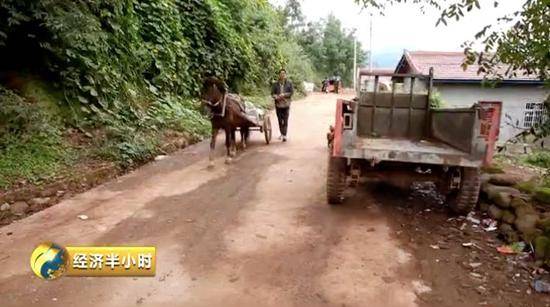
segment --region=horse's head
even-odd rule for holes
[[[215,77],[209,77],[204,80],[203,85],[201,92],[201,98],[203,103],[211,112],[215,113],[221,110],[221,103],[226,92],[225,85],[223,81]]]

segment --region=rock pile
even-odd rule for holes
[[[550,264],[550,201],[546,202],[548,196],[544,192],[544,188],[536,190],[536,193],[530,194],[522,193],[519,189],[515,188],[521,183],[521,178],[505,174],[486,174],[482,176],[481,198],[480,209],[485,212],[492,218],[499,221],[499,232],[503,239],[510,243],[516,242],[522,240],[530,243],[534,246],[537,259],[542,260],[547,264]]]

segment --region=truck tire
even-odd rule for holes
[[[330,205],[342,204],[343,200],[343,196],[346,186],[346,161],[344,158],[336,157],[329,155],[328,159],[327,176],[327,186],[326,184],[327,200]]]
[[[468,168],[466,167],[462,169],[463,174],[462,175],[461,186],[459,190],[452,193],[448,197],[448,202],[449,206],[454,213],[459,214],[466,214],[473,210],[477,204],[481,185],[480,172],[478,168]]]

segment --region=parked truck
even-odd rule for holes
[[[343,88],[342,82],[340,76],[334,76],[323,80],[322,88],[321,91],[325,93],[334,93],[338,94]]]
[[[477,204],[480,187],[480,172],[487,150],[487,141],[481,130],[483,109],[477,104],[470,108],[452,109],[438,109],[431,106],[433,69],[429,75],[374,73],[363,73],[358,77],[367,76],[367,82],[358,90],[357,97],[352,100],[337,100],[335,122],[329,136],[329,151],[326,192],[328,204],[341,204],[344,199],[344,192],[349,185],[354,186],[364,178],[375,177],[407,188],[415,181],[430,181],[435,183],[440,193],[446,197],[447,203],[454,212],[461,213],[469,212]],[[391,88],[379,86],[380,77],[392,78]]]

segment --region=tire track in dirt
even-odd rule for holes
[[[380,206],[368,191],[360,190],[342,206],[328,207],[325,201],[326,146],[325,133],[333,118],[335,95],[319,95],[315,94],[292,106],[290,125],[290,139],[288,143],[275,142],[267,146],[261,144],[262,135],[253,135],[252,145],[229,166],[221,164],[221,157],[213,170],[206,170],[206,158],[178,154],[147,166],[120,180],[92,190],[61,205],[46,210],[19,224],[10,225],[16,234],[10,240],[10,244],[25,244],[12,249],[11,256],[24,258],[7,261],[14,267],[0,278],[0,297],[5,298],[8,306],[26,306],[33,302],[44,305],[121,306],[415,306],[416,294],[423,284],[416,276],[411,256],[399,248],[399,242],[390,235],[392,231]],[[51,234],[59,243],[104,244],[135,244],[156,245],[158,250],[157,275],[153,278],[65,278],[49,283],[37,279],[25,270],[30,252],[37,239],[52,239]],[[39,221],[40,214],[49,214],[47,225],[56,226],[52,233],[41,233],[41,228],[29,223]],[[75,219],[78,212],[90,215],[90,219],[84,223]],[[196,147],[190,146],[185,152],[193,151]],[[192,163],[178,161],[191,158]],[[28,243],[21,240],[34,236]],[[2,242],[0,246],[6,249],[8,245]]]

